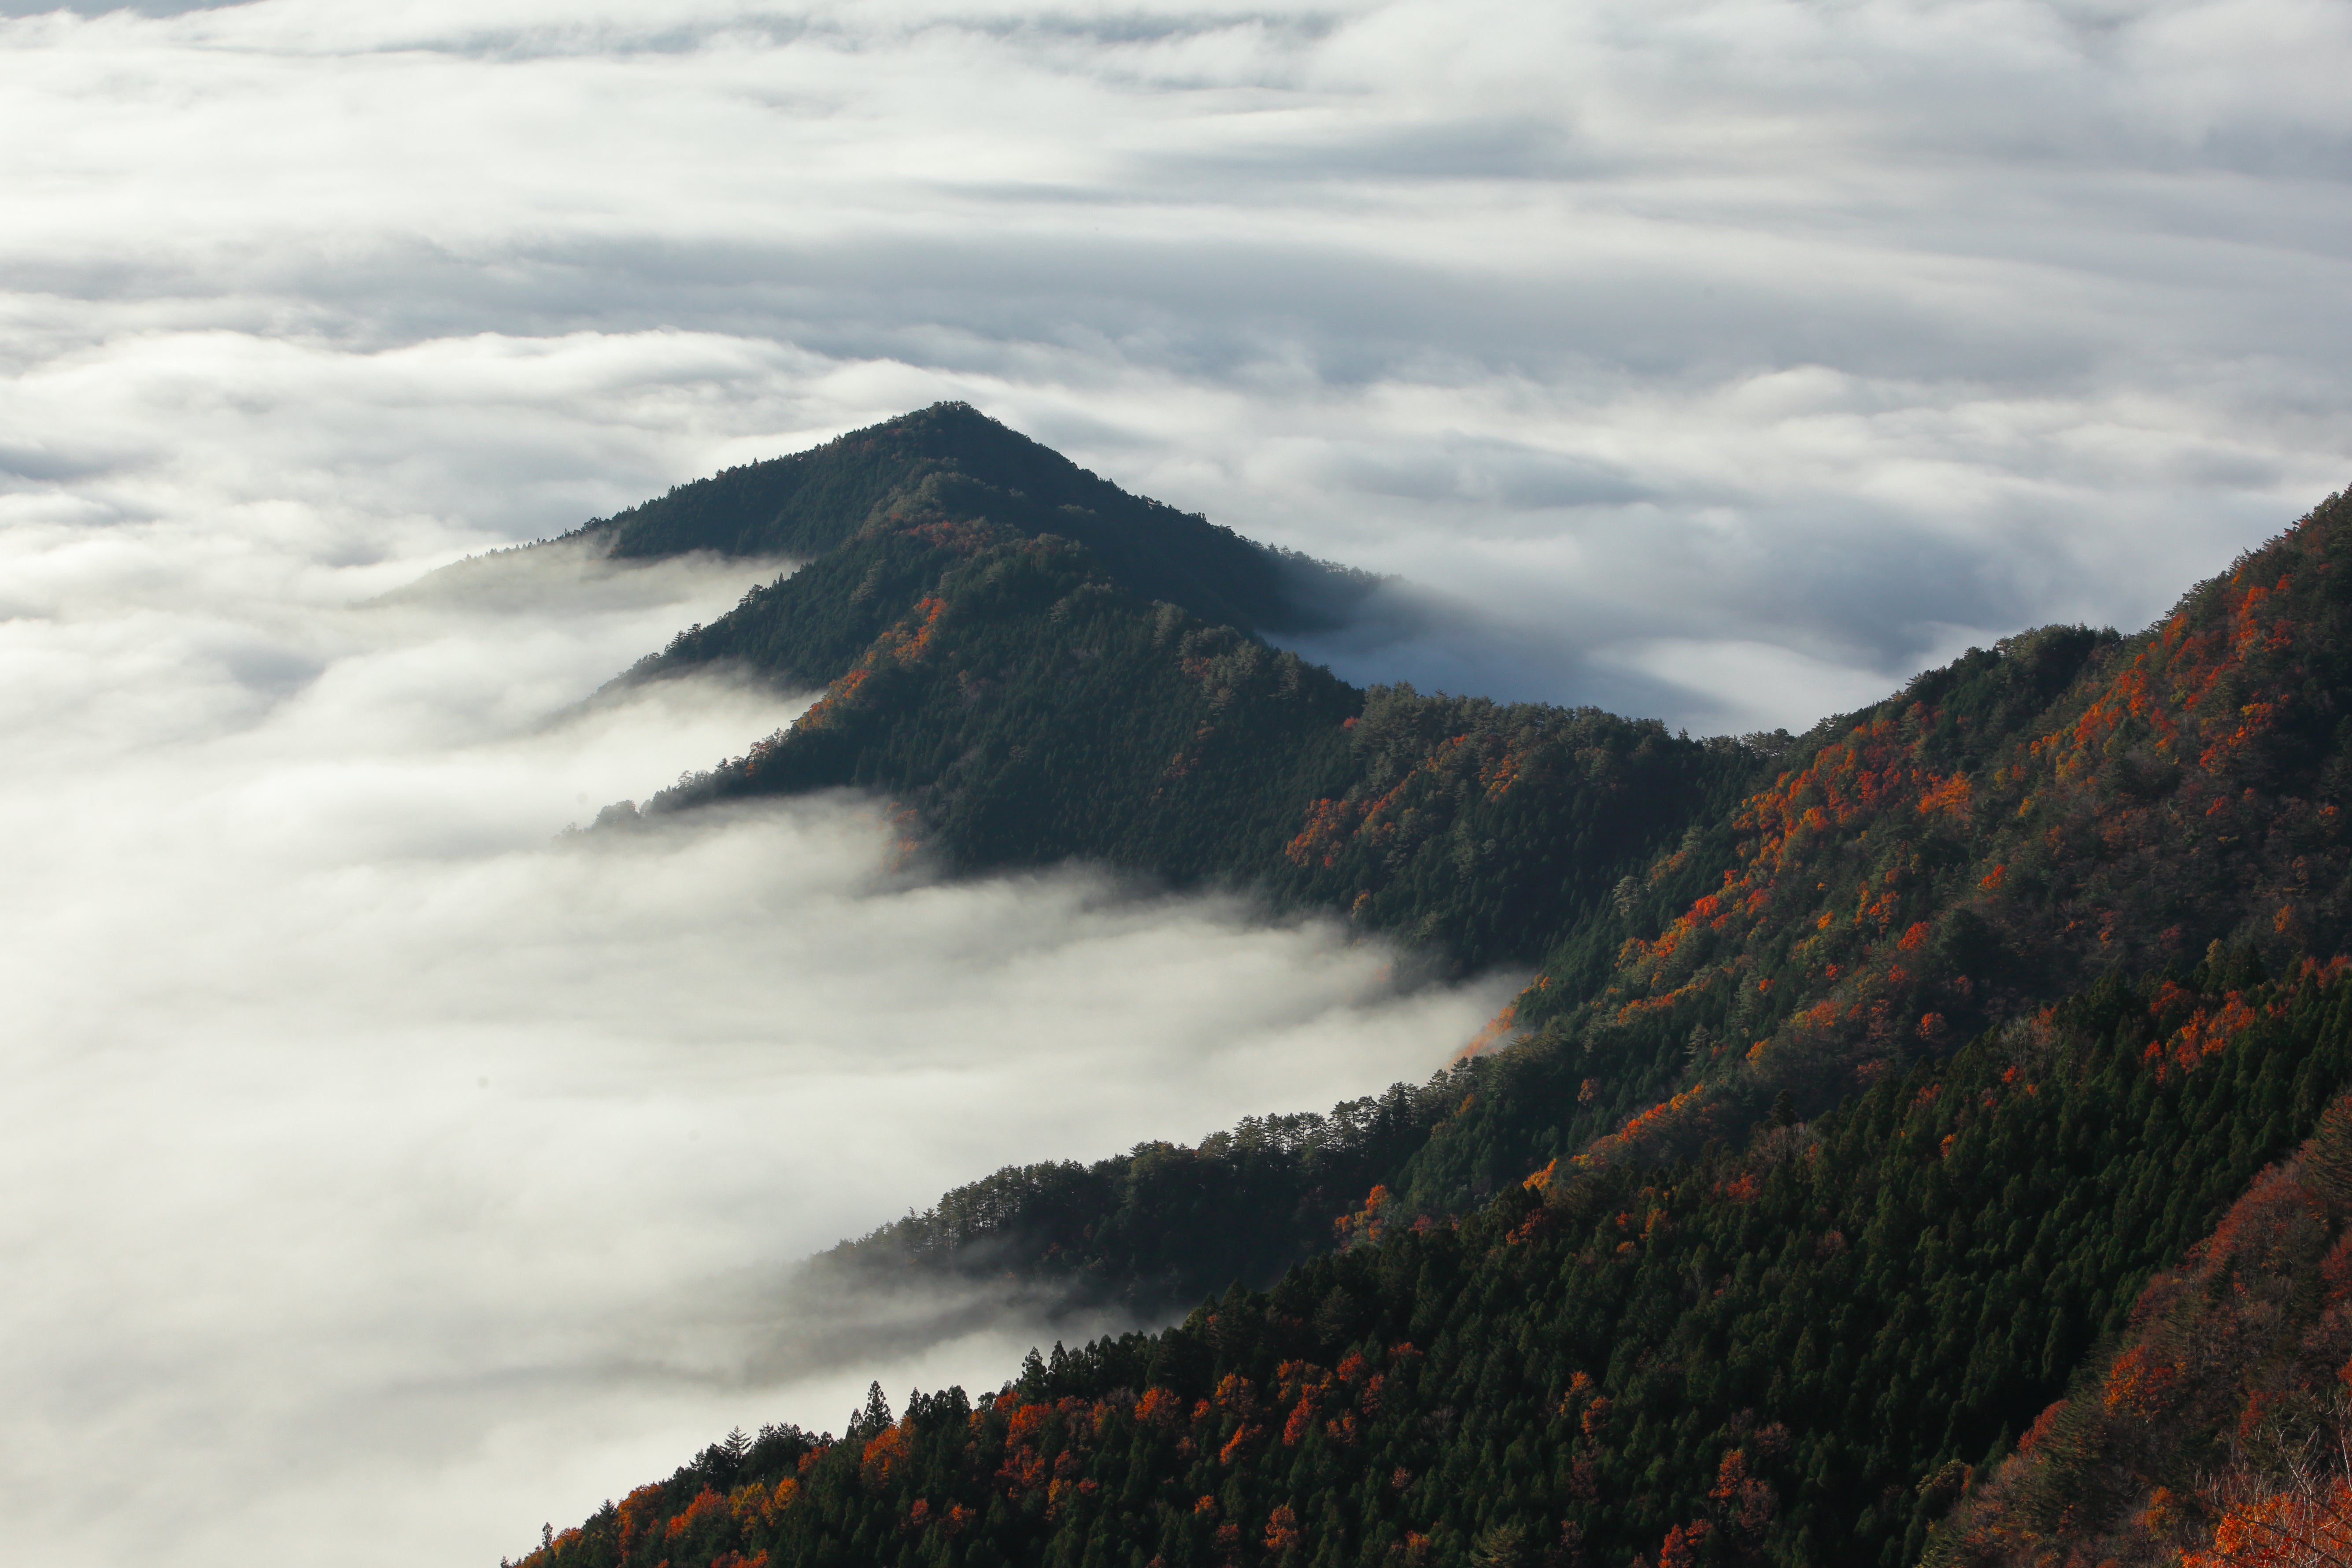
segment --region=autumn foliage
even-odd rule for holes
[[[737,1457],[722,1448],[562,1537],[541,1568],[698,1568],[730,1552],[791,1568],[844,1560],[895,1565],[1106,1560],[1212,1564],[1301,1561],[1586,1563],[1908,1562],[1942,1541],[2023,1564],[2066,1530],[2163,1529],[2185,1551],[2231,1506],[2258,1503],[2283,1455],[2332,1416],[2297,1390],[2328,1387],[2352,1354],[2336,1206],[2302,1173],[2352,1169],[2352,1114],[2321,1114],[2352,1069],[2352,992],[2345,966],[2313,964],[2271,980],[2247,954],[2127,986],[2113,982],[1877,1084],[1825,1118],[1763,1123],[1742,1147],[1680,1166],[1588,1173],[1512,1187],[1457,1223],[1383,1226],[1296,1267],[1263,1294],[1234,1286],[1168,1330],[1054,1350],[994,1394],[918,1395],[895,1417],[876,1390],[841,1439],[770,1433]],[[2229,1010],[2231,1032],[2186,1063],[2145,1043]],[[2191,1463],[2155,1468],[2145,1434],[2209,1433]],[[1987,1511],[2006,1499],[2039,1535],[2011,1552]],[[2204,1491],[2214,1455],[2245,1457],[2239,1492]],[[1985,1475],[2014,1433],[2021,1458]]]
[[[1529,1167],[1559,1154],[1592,1165],[1673,1156],[1741,1130],[1780,1091],[1812,1108],[2098,978],[2191,963],[2216,942],[2249,947],[2281,966],[2352,942],[2352,506],[2334,499],[2135,637],[2055,626],[2011,639],[1916,679],[1902,695],[1804,737],[1765,786],[1619,887],[1623,931],[1601,961],[1595,931],[1561,948],[1516,1007],[1531,1048],[1625,1062],[1630,1068],[1556,1140],[1531,1140],[1518,1152]],[[2227,996],[2169,1024],[2160,1046],[2179,1061],[2244,1024]],[[1301,842],[1325,846],[1344,819],[1318,818]]]
[[[2179,1266],[2152,1279],[2132,1308],[2128,1339],[2034,1422],[2013,1458],[1996,1470],[1942,1529],[1929,1557],[1938,1564],[1995,1565],[2181,1562],[2190,1568],[2293,1568],[2352,1562],[2352,1211],[2317,1173],[2352,1153],[2352,1118],[2340,1101],[2297,1156],[2267,1168]]]

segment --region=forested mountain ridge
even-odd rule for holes
[[[628,549],[832,547],[632,670],[637,681],[724,660],[790,680],[831,677],[827,693],[787,731],[646,803],[652,816],[740,795],[853,784],[911,805],[934,849],[963,868],[1087,857],[1173,880],[1238,882],[1281,904],[1337,909],[1369,929],[1400,933],[1441,965],[1528,964],[1658,850],[1750,788],[1771,754],[1768,742],[1691,742],[1654,721],[1384,688],[1360,692],[1240,626],[1199,616],[1168,587],[1181,574],[1114,571],[1115,560],[1241,568],[1185,596],[1199,605],[1246,600],[1267,582],[1326,605],[1362,584],[1338,570],[1273,554],[1172,509],[1134,500],[971,410],[947,404],[843,438],[812,455],[738,471],[592,526]],[[1385,1111],[1381,1137],[1341,1154],[1327,1138],[1223,1138],[1198,1151],[1157,1144],[1094,1172],[1047,1163],[994,1176],[945,1207],[992,1224],[895,1226],[852,1253],[859,1265],[1041,1269],[1059,1285],[1156,1310],[1238,1276],[1259,1281],[1328,1237],[1333,1215],[1396,1172],[1462,1100],[1433,1086],[1386,1099],[1413,1107],[1409,1134]],[[1058,531],[1069,514],[1030,504],[1076,492],[1128,535],[1108,552]],[[1248,1226],[1223,1224],[1221,1192],[1261,1198]],[[755,521],[788,501],[799,509],[773,528]],[[1120,1234],[1152,1238],[1143,1252],[1119,1252]],[[635,817],[629,805],[599,818],[609,828]]]
[[[1904,1563],[1958,1550],[1937,1521],[2027,1500],[2027,1525],[1969,1526],[1966,1555],[2038,1529],[2042,1550],[2089,1551],[2042,1483],[1984,1479],[2128,1315],[2144,1280],[2212,1226],[2265,1163],[2290,1152],[2352,1071],[2341,963],[2352,740],[2352,635],[2344,575],[2352,510],[2336,497],[2137,636],[2053,626],[1979,651],[1809,735],[1695,742],[1612,715],[1349,688],[1243,628],[1136,588],[1067,535],[998,526],[947,484],[876,514],[862,572],[903,603],[834,630],[827,694],[788,731],[648,804],[656,815],[733,795],[856,784],[914,805],[950,860],[971,867],[1084,855],[1325,906],[1471,963],[1535,959],[1540,971],[1504,1021],[1520,1038],[1419,1089],[1097,1163],[1013,1167],[833,1256],[831,1267],[1014,1271],[1146,1305],[1248,1279],[1173,1331],[1060,1352],[974,1407],[961,1391],[918,1400],[895,1422],[877,1398],[840,1442],[781,1428],[722,1447],[532,1555],[546,1563]],[[2164,1515],[2173,1546],[2210,1541],[2220,1506]],[[659,668],[745,653],[682,638]],[[772,603],[737,626],[791,638],[793,616]],[[893,580],[876,559],[936,548]],[[2268,1486],[2259,1454],[2232,1485]]]
[[[2341,942],[2347,749],[2342,502],[2333,501],[2137,637],[2049,626],[1917,677],[1902,694],[1803,736],[1694,742],[1602,713],[1352,689],[1249,636],[1125,592],[1090,552],[1049,537],[981,543],[866,647],[807,717],[730,766],[656,798],[656,810],[736,794],[857,784],[913,804],[950,858],[974,866],[1087,855],[1183,879],[1228,877],[1288,902],[1319,903],[1475,964],[1536,961],[1541,971],[1507,1019],[1522,1041],[1484,1066],[1476,1092],[1378,1184],[1414,1213],[1453,1213],[1556,1158],[1656,1157],[1738,1134],[1783,1089],[1806,1111],[2109,971],[2134,973],[2229,938],[2280,952]],[[1075,1266],[1094,1225],[1045,1220],[1070,1208],[1066,1180],[1043,1166],[1021,1229]]]
[[[942,403],[840,437],[809,450],[733,468],[582,527],[572,536],[604,540],[616,558],[648,558],[703,551],[729,556],[824,556],[864,535],[908,526],[951,542],[959,523],[976,521],[1026,538],[1050,531],[1089,547],[1130,586],[1238,626],[1273,630],[1316,622],[1328,612],[1303,596],[1361,586],[1371,579],[1255,543],[1201,517],[1129,492],[962,403]]]
[[[1735,800],[1759,764],[1750,748],[1676,738],[1656,721],[1477,699],[1424,698],[1406,687],[1363,691],[1242,631],[1126,590],[1088,550],[1056,536],[994,540],[975,530],[967,552],[793,724],[730,763],[654,796],[649,811],[678,811],[717,799],[852,784],[885,792],[918,808],[935,845],[961,867],[1037,863],[1081,854],[1185,882],[1223,877],[1255,885],[1279,901],[1337,906],[1370,928],[1398,931],[1472,966],[1527,959],[1708,805]],[[1322,821],[1342,811],[1354,817],[1345,843],[1327,842]]]

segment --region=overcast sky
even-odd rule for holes
[[[2317,0],[2139,5],[1744,1],[1171,7],[266,1],[0,18],[0,982],[7,985],[0,1514],[44,1563],[113,1563],[169,1539],[174,1562],[495,1560],[723,1432],[779,1415],[836,1426],[867,1373],[794,1382],[761,1349],[774,1268],[1006,1159],[1091,1153],[1421,1077],[1489,1012],[1511,977],[1403,995],[1338,932],[1066,874],[950,888],[890,862],[885,827],[854,801],[786,806],[617,847],[551,846],[563,823],[740,750],[791,711],[772,697],[711,688],[582,716],[571,703],[757,575],[690,567],[615,576],[553,562],[520,597],[353,607],[467,552],[550,534],[696,477],[946,397],[963,398],[1120,482],[1272,542],[1402,576],[1362,628],[1314,645],[1350,676],[1617,707],[1709,731],[1810,723],[1969,645],[2055,618],[2135,627],[2347,479],[2352,9]],[[979,1377],[1026,1343],[1016,1323],[884,1375]]]

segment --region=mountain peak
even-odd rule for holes
[[[845,434],[811,451],[771,461],[781,464],[816,458],[833,448],[897,459],[913,466],[950,463],[974,479],[1009,490],[1051,492],[1057,504],[1086,504],[1109,495],[1137,500],[1061,454],[963,401],[941,401]]]
[[[1346,605],[1364,588],[1357,575],[1256,543],[1195,513],[1133,494],[964,402],[940,402],[841,436],[814,448],[730,469],[584,527],[580,534],[603,534],[618,558],[656,558],[701,551],[730,556],[822,557],[845,547],[864,530],[893,528],[896,514],[919,509],[933,524],[979,524],[1030,539],[1051,532],[1087,546],[1129,590],[1247,630],[1299,629],[1329,624],[1330,606]]]

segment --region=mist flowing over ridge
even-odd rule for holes
[[[318,543],[323,559],[405,560],[541,536],[667,487],[942,398],[972,401],[1126,484],[1285,547],[1407,578],[1445,603],[1402,637],[1324,648],[1343,676],[1664,715],[1696,731],[1797,727],[2026,624],[2143,625],[2189,579],[2339,481],[2345,382],[2341,19],[2331,8],[2246,0],[2119,6],[1737,4],[1444,6],[1419,0],[1052,16],[935,0],[775,10],[728,0],[552,10],[534,0],[332,14],[303,0],[206,7],[25,4],[0,7],[12,141],[56,150],[11,185],[7,506],[20,526],[124,529],[193,517]]]

